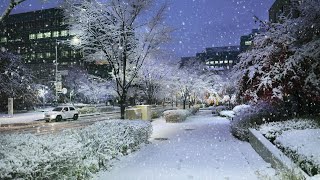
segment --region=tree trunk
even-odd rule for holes
[[[186,109],[186,100],[184,98],[183,103],[183,109]]]
[[[120,105],[120,112],[121,116],[120,119],[124,119],[125,117],[124,118],[125,112],[125,104],[121,102]]]

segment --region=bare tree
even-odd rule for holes
[[[121,112],[121,117],[123,120],[126,104],[128,91],[147,57],[156,52],[161,44],[169,40],[170,29],[163,23],[165,12],[167,5],[163,4],[156,10],[156,0],[110,0],[105,3],[102,3],[95,0],[89,1],[83,0],[79,6],[79,1],[67,0],[65,6],[65,13],[69,21],[71,32],[77,36],[81,42],[77,47],[83,51],[86,58],[92,60],[106,60],[112,70],[113,77],[116,83],[116,90],[118,95]]]

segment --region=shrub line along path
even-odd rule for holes
[[[220,179],[225,180],[236,179],[252,180],[259,179],[266,175],[270,177],[274,176],[275,172],[252,148],[249,143],[240,141],[233,137],[230,131],[230,121],[225,118],[212,116],[211,111],[205,110],[201,110],[197,115],[188,117],[186,121],[181,123],[166,123],[163,118],[159,118],[152,122],[153,129],[153,133],[150,139],[151,143],[144,146],[138,151],[123,157],[116,162],[112,170],[98,173],[95,179],[126,180],[182,180],[188,179],[207,180],[216,180]]]

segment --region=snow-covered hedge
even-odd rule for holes
[[[228,117],[226,118],[232,119],[235,115],[234,111],[225,110],[220,112],[219,111],[219,116],[224,117]]]
[[[99,112],[98,111],[96,107],[81,107],[83,108],[79,108],[78,110],[80,114],[86,114]]]
[[[163,113],[164,117],[167,123],[168,122],[172,122],[172,123],[185,121],[188,116],[191,115],[191,112],[187,110],[184,110],[181,109],[177,110],[168,110]]]
[[[241,111],[242,110],[247,109],[252,107],[250,105],[242,104],[240,105],[238,105],[233,108],[233,112],[236,114],[240,113]]]
[[[307,129],[303,130],[291,130],[285,131],[280,135],[276,138],[275,143],[277,146],[285,152],[285,154],[292,158],[301,168],[311,176],[316,175],[320,175],[320,153],[319,149],[320,139],[320,129]]]
[[[259,104],[253,105],[249,107],[243,108],[238,108],[240,109],[236,114],[236,115],[231,122],[231,133],[236,137],[242,140],[248,141],[248,132],[249,134],[248,128],[253,128],[261,124],[272,121],[277,121],[281,120],[281,110],[264,102],[260,102]]]
[[[116,158],[127,154],[138,149],[140,144],[147,143],[152,131],[151,124],[147,121],[135,121],[113,120],[109,121],[99,122],[82,129],[64,131],[60,133],[37,136],[32,134],[22,134],[2,135],[0,138],[0,179],[86,179],[101,169],[108,169],[112,164],[112,160]]]
[[[278,122],[270,122],[262,125],[258,128],[262,134],[279,148],[287,155],[293,159],[298,165],[310,175],[320,174],[320,151],[318,150],[318,146],[320,142],[319,136],[320,132],[320,125],[315,120],[307,119],[293,119],[288,121]]]
[[[200,107],[200,105],[196,105],[194,106],[189,109],[190,113],[194,115],[195,114],[199,111]]]
[[[260,125],[258,129],[264,136],[272,142],[280,135],[282,134],[282,132],[290,130],[294,130],[313,129],[320,128],[319,124],[316,121],[308,119],[294,119],[285,121],[277,122],[271,122]]]

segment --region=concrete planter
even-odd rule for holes
[[[272,165],[272,167],[291,174],[302,179],[309,179],[310,177],[293,162],[277,148],[258,131],[254,129],[249,129],[249,142],[251,145],[255,150],[264,160]]]
[[[141,109],[142,116],[142,120],[149,120],[150,122],[152,113],[151,110],[151,106],[149,105],[138,105],[134,107],[140,109]]]
[[[137,108],[129,108],[131,109],[126,109],[125,112],[125,119],[133,120],[136,119],[141,119],[142,117],[141,109]]]

